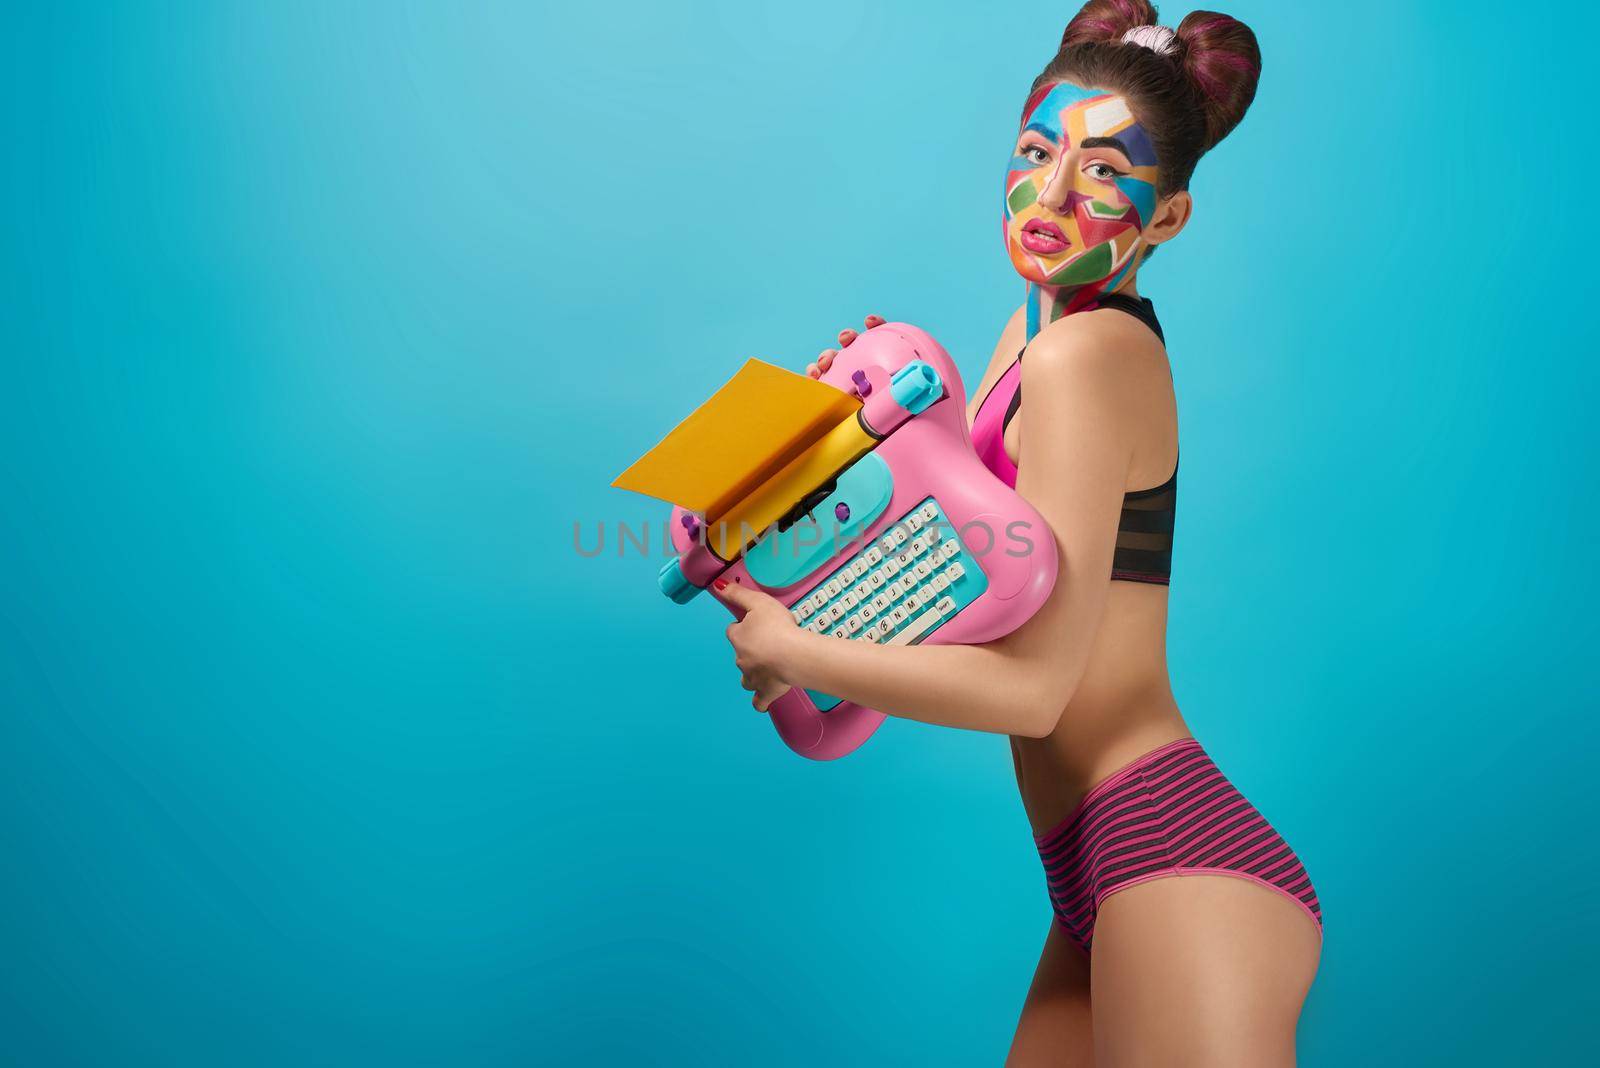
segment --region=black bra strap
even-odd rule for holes
[[[1164,344],[1165,340],[1163,331],[1157,318],[1151,300],[1146,297],[1135,298],[1119,293],[1109,293],[1101,296],[1096,303],[1097,307],[1112,308],[1126,313],[1138,319],[1151,329]]]

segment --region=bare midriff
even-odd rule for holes
[[[1106,608],[1085,673],[1052,734],[1042,738],[1012,736],[1011,741],[1019,788],[1034,834],[1042,835],[1066,819],[1089,789],[1148,751],[1191,734],[1174,700],[1166,667],[1167,586],[1111,581]]]

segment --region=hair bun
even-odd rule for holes
[[[1241,120],[1255,95],[1261,64],[1260,51],[1254,34],[1246,25],[1227,15],[1208,11],[1195,11],[1186,16],[1178,26],[1177,36],[1183,44],[1181,62],[1202,103],[1206,118],[1208,150],[1225,137]]]
[[[1061,48],[1083,44],[1119,44],[1124,42],[1126,35],[1140,27],[1157,25],[1157,11],[1148,0],[1089,0],[1068,24],[1062,37]]]

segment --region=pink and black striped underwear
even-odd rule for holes
[[[1165,876],[1224,874],[1252,880],[1292,898],[1322,930],[1321,905],[1305,867],[1287,843],[1219,770],[1197,740],[1186,736],[1150,751],[1095,785],[1056,828],[1035,839],[1046,870],[1048,890],[1057,919],[1076,944],[1089,953],[1096,917],[1103,900],[1117,890]]]

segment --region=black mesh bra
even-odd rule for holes
[[[1176,497],[1177,463],[1172,474],[1162,485],[1125,494],[1119,525],[1111,579],[1167,585],[1170,581]],[[1164,342],[1164,335],[1149,298],[1135,298],[1120,294],[1107,294],[1099,298],[1096,307],[1113,308],[1134,316],[1146,325]],[[1001,436],[1021,406],[1020,376],[1002,423]]]

